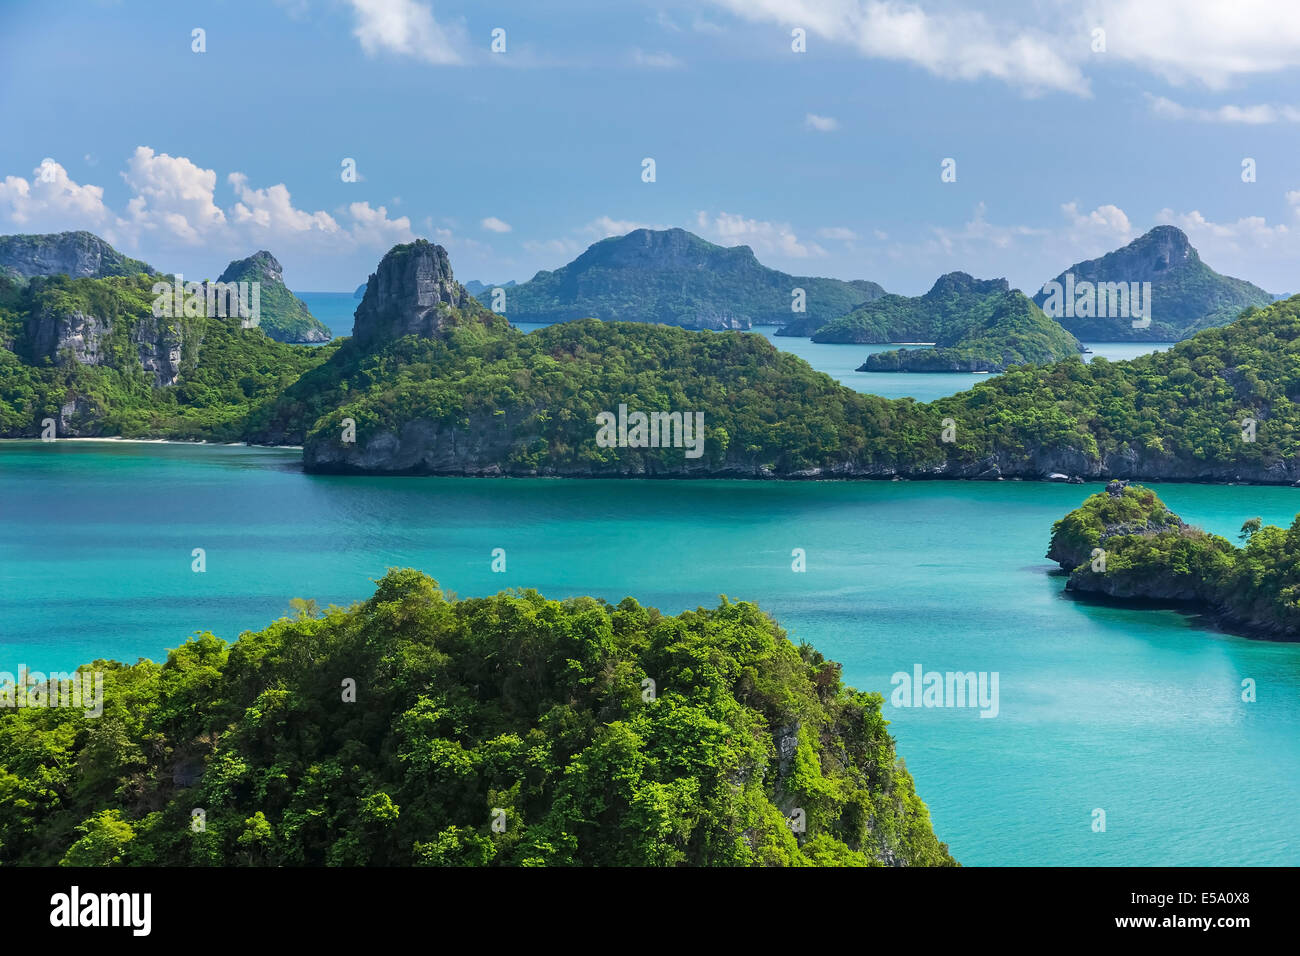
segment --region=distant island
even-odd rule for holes
[[[1034,302],[1079,339],[1087,341],[1169,341],[1183,339],[1203,329],[1228,324],[1246,308],[1270,305],[1276,298],[1248,281],[1221,275],[1205,264],[1180,228],[1162,224],[1122,248],[1097,259],[1076,263],[1034,294]],[[1150,283],[1150,300],[1139,303],[1140,311],[1134,308],[1134,292],[1141,294],[1143,283]]]
[[[756,334],[700,332],[659,324],[588,320],[557,323],[525,336],[456,282],[445,248],[420,240],[390,249],[369,280],[349,338],[314,348],[279,343],[233,319],[209,318],[156,319],[149,313],[151,276],[0,278],[0,437],[123,435],[302,445],[304,467],[311,471],[365,474],[540,475],[579,477],[884,478],[1121,478],[1288,484],[1300,481],[1300,407],[1288,398],[1300,393],[1300,371],[1288,357],[1300,337],[1300,296],[1252,310],[1227,326],[1204,330],[1167,351],[1124,362],[1071,358],[1048,365],[1018,365],[970,390],[928,404],[856,393]],[[601,416],[623,419],[623,431],[602,432]]]
[[[1239,535],[1244,547],[1190,525],[1173,512],[1149,489],[1113,480],[1104,493],[1091,496],[1082,505],[1054,524],[1047,556],[1069,573],[1067,591],[1122,601],[1144,601],[1183,606],[1207,613],[1229,626],[1258,635],[1285,640],[1300,640],[1300,517],[1287,529],[1262,525],[1259,518],[1246,519]]]
[[[638,229],[624,235],[597,241],[574,261],[554,271],[538,272],[532,279],[506,290],[504,314],[513,322],[551,323],[588,318],[612,321],[659,323],[694,329],[748,329],[755,325],[785,324],[794,316],[807,316],[821,324],[885,292],[873,282],[792,276],[760,265],[749,246],[720,247],[682,229]],[[493,307],[491,286],[474,293],[485,306]]]
[[[216,281],[221,282],[258,282],[260,286],[260,314],[259,327],[269,336],[277,341],[308,344],[328,342],[332,337],[329,329],[312,315],[307,305],[284,285],[281,265],[271,253],[262,250],[250,257],[232,262]]]
[[[532,589],[458,601],[419,571],[393,569],[378,583],[373,596],[346,609],[294,600],[294,613],[230,645],[205,632],[169,653],[165,664],[97,661],[81,670],[102,673],[101,714],[31,705],[54,684],[27,687],[28,707],[0,707],[0,766],[6,768],[0,812],[0,862],[10,865],[131,866],[953,866],[881,715],[883,698],[843,686],[839,667],[806,644],[797,645],[754,604],[730,602],[669,617],[628,597],[615,606],[586,596],[550,602]]]
[[[20,286],[25,279],[58,276],[80,279],[132,278],[141,275],[154,276],[156,281],[171,279],[148,264],[123,255],[97,235],[83,231],[40,235],[0,235],[0,277]],[[218,283],[259,283],[259,328],[275,341],[299,343],[322,343],[331,340],[329,329],[312,315],[308,307],[285,286],[280,264],[270,252],[263,250],[245,259],[232,261],[217,279]],[[82,314],[85,319],[94,323],[107,318]]]
[[[979,280],[959,271],[940,277],[927,293],[916,298],[888,294],[830,322],[811,337],[817,343],[884,343],[906,341],[935,342],[934,349],[896,350],[870,355],[858,371],[964,372],[1000,372],[1013,365],[1031,363],[1046,364],[1078,355],[1082,348],[1073,337],[1017,290],[1011,290],[1005,279]]]

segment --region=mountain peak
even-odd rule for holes
[[[1203,262],[1187,235],[1176,226],[1165,224],[1155,227],[1124,246],[1095,259],[1078,262],[1052,280],[1059,289],[1078,289],[1087,302],[1060,303],[1064,313],[1053,316],[1078,337],[1085,340],[1172,340],[1186,337],[1199,329],[1231,323],[1245,307],[1268,305],[1274,297],[1251,283],[1217,273]],[[1109,302],[1113,292],[1107,291],[1107,301],[1091,299],[1099,282],[1131,293],[1149,283],[1150,293],[1146,316],[1114,313]],[[1042,308],[1053,294],[1045,287],[1034,294],[1034,302]]]
[[[462,308],[473,300],[468,291],[455,280],[446,248],[424,239],[394,246],[382,259],[375,273],[369,277],[364,295],[354,317],[353,340],[362,345],[381,340],[389,340],[412,334],[431,337],[441,331],[448,310]]]
[[[269,251],[260,250],[253,255],[241,260],[232,261],[223,272],[217,281],[226,282],[247,280],[250,276],[269,282],[283,282],[283,271],[280,263]]]
[[[945,294],[960,293],[986,295],[1010,290],[1008,280],[1004,278],[980,280],[964,272],[955,271],[940,276],[926,295],[931,297]]]

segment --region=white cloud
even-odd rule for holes
[[[809,35],[834,44],[849,44],[864,56],[911,63],[941,77],[968,80],[994,78],[1032,94],[1051,89],[1089,96],[1089,83],[1073,59],[1083,55],[1047,32],[989,23],[983,13],[952,8],[931,14],[917,4],[893,0],[711,0],[741,18],[807,29]]]
[[[1288,105],[1276,106],[1264,104],[1241,106],[1226,104],[1211,109],[1187,107],[1164,97],[1147,94],[1151,110],[1157,115],[1171,119],[1188,119],[1197,121],[1233,124],[1260,125],[1282,122],[1300,122],[1300,109]]]
[[[481,220],[481,226],[486,230],[497,233],[508,233],[512,231],[512,227],[504,221],[494,216],[490,216]]]
[[[805,125],[807,128],[821,132],[830,132],[839,129],[839,123],[836,118],[809,113],[805,116]]]
[[[665,51],[648,53],[638,48],[633,51],[632,60],[638,66],[660,69],[675,69],[684,66],[683,62],[671,53]]]
[[[336,215],[296,208],[284,183],[255,189],[245,174],[236,172],[225,177],[236,199],[229,207],[223,207],[216,196],[217,171],[203,168],[186,157],[174,157],[141,145],[130,155],[122,177],[132,193],[120,216],[104,205],[102,187],[72,183],[61,165],[49,159],[37,168],[32,182],[11,175],[0,182],[0,229],[8,222],[24,231],[45,232],[90,228],[111,242],[139,251],[143,247],[164,266],[175,257],[173,249],[186,246],[217,255],[246,255],[253,250],[271,247],[282,259],[297,253],[313,256],[387,250],[391,245],[415,238],[408,217],[390,218],[386,207],[355,201]]]
[[[1076,202],[1063,203],[1060,210],[1076,233],[1090,233],[1107,239],[1126,242],[1133,237],[1133,230],[1127,214],[1120,208],[1112,204],[1100,206],[1088,213],[1080,213]]]
[[[464,62],[461,50],[466,49],[467,40],[463,27],[442,25],[436,20],[430,7],[415,0],[350,0],[356,19],[354,32],[367,56],[389,53],[416,58],[435,65],[450,65]]]
[[[0,184],[0,210],[17,226],[36,231],[74,230],[100,226],[111,221],[111,214],[104,204],[102,187],[78,184],[69,177],[65,167],[47,157],[32,172],[32,180],[8,175]]]
[[[652,224],[629,220],[616,220],[608,216],[602,216],[583,227],[583,232],[600,238],[623,235],[638,229],[662,230],[668,227]]]
[[[824,227],[819,229],[817,233],[818,237],[831,240],[851,241],[858,238],[856,233],[852,230],[845,227]]]
[[[390,220],[386,206],[371,207],[368,202],[353,202],[346,207],[353,223],[348,237],[357,245],[378,249],[385,251],[395,244],[412,241],[415,237],[408,216],[403,216]]]
[[[826,251],[816,243],[801,241],[788,223],[776,223],[751,219],[742,216],[721,211],[714,217],[703,211],[698,211],[697,216],[697,227],[700,233],[724,245],[748,245],[758,254],[774,255],[797,259],[826,256]]]
[[[1123,60],[1179,84],[1194,80],[1212,89],[1223,89],[1242,78],[1291,70],[1300,62],[1300,4],[1285,0],[1092,0],[1085,16],[1090,24],[1105,29],[1107,44],[1106,57]]]
[[[197,244],[227,227],[226,214],[215,202],[214,194],[217,177],[215,170],[203,169],[184,157],[173,157],[165,153],[156,153],[149,147],[139,145],[128,160],[127,170],[120,175],[135,194],[127,205],[127,218],[134,233],[159,232],[174,240],[189,244]]]
[[[336,220],[326,212],[308,212],[294,208],[288,188],[282,183],[263,189],[254,189],[249,186],[247,176],[241,173],[232,173],[226,178],[240,199],[231,210],[230,220],[235,224],[259,228],[270,236],[287,235],[317,231],[328,233],[338,232],[340,228]]]
[[[1157,222],[1175,225],[1187,233],[1195,246],[1198,239],[1215,241],[1217,248],[1230,248],[1239,249],[1245,246],[1268,246],[1291,235],[1286,224],[1269,225],[1265,217],[1259,216],[1242,217],[1233,222],[1214,222],[1205,217],[1198,209],[1182,214],[1165,207],[1155,216]],[[1293,207],[1292,192],[1286,195]]]

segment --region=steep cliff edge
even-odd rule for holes
[[[145,262],[125,256],[99,237],[85,230],[52,234],[14,235],[0,236],[0,267],[22,277],[61,274],[74,278],[101,278],[111,276],[131,276],[141,273],[156,275],[157,271]]]
[[[455,281],[447,252],[443,247],[422,239],[395,247],[386,254],[375,273],[369,277],[364,295],[355,313],[352,339],[354,347],[369,348],[409,335],[434,338],[467,316],[475,316],[493,325],[489,311],[477,303],[463,286]]]

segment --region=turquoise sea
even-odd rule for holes
[[[914,670],[998,672],[999,713],[989,720],[973,709],[884,708],[940,838],[965,865],[1298,864],[1300,856],[1300,644],[1267,643],[1216,632],[1177,612],[1105,608],[1068,599],[1043,556],[1052,523],[1099,486],[961,482],[794,483],[368,478],[304,475],[293,449],[62,440],[0,443],[0,670],[65,669],[97,657],[157,659],[199,628],[230,640],[285,613],[295,595],[343,605],[366,597],[387,566],[418,566],[464,597],[529,586],[555,598],[589,593],[615,602],[628,594],[668,612],[716,604],[718,594],[759,602],[792,634],[842,662],[847,683],[889,695],[891,674]],[[1287,524],[1300,508],[1300,489],[1161,485],[1158,492],[1185,518],[1229,536],[1250,516]],[[507,549],[507,573],[491,573],[491,552]],[[206,573],[191,571],[192,549],[206,549]],[[1239,699],[1245,677],[1257,684],[1257,703]],[[807,552],[806,573],[790,570],[794,548]],[[1106,832],[1090,828],[1096,808],[1107,811]]]

